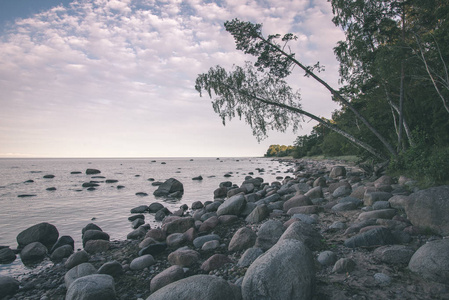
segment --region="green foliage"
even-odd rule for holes
[[[197,77],[195,89],[201,94],[205,90],[210,97],[215,96],[212,102],[213,110],[222,118],[223,124],[235,117],[244,118],[246,122],[253,130],[253,134],[259,141],[267,137],[268,130],[277,130],[283,132],[290,127],[295,131],[301,119],[298,115],[300,111],[300,95],[298,91],[294,91],[289,87],[285,81],[267,73],[259,73],[248,61],[244,67],[235,66],[232,71],[228,72],[223,68],[219,66],[210,69],[207,73],[201,74]]]
[[[405,175],[415,179],[424,187],[443,184],[449,184],[449,147],[439,147],[434,144],[430,136],[420,131],[416,131],[414,132],[417,139],[417,144],[401,154],[397,159],[390,162],[389,169],[390,173],[398,175]]]
[[[270,145],[265,155],[265,157],[281,157],[292,156],[295,149],[295,147],[293,146],[280,145],[276,144],[277,145]]]

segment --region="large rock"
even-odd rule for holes
[[[45,223],[40,223],[30,227],[19,233],[16,238],[19,248],[22,248],[31,243],[35,242],[39,242],[46,246],[49,250],[55,244],[59,237],[59,233],[57,229],[54,225],[44,222]]]
[[[179,280],[165,286],[149,296],[146,300],[179,300],[183,299],[208,300],[232,300],[236,299],[233,290],[226,280],[210,275],[195,275],[184,279]]]
[[[259,247],[265,251],[272,247],[276,243],[283,233],[284,229],[283,225],[280,221],[276,220],[269,220],[263,224],[259,229],[256,240],[255,247]]]
[[[12,262],[16,259],[16,255],[13,250],[12,251],[9,247],[5,247],[5,248],[0,249],[0,264],[8,264]]]
[[[311,299],[314,291],[315,276],[314,261],[312,254],[305,244],[296,240],[286,239],[279,242],[264,254],[255,260],[248,269],[244,277],[242,285],[242,295],[244,300],[259,300],[263,299],[282,300],[290,300]]]
[[[73,248],[72,249],[76,248],[74,246],[74,241],[72,237],[70,236],[61,236],[53,246],[50,251],[49,253],[53,253],[56,249],[65,245],[69,245]]]
[[[392,219],[396,214],[396,210],[394,209],[380,209],[382,210],[378,210],[363,212],[359,215],[357,219],[360,221],[371,219]]]
[[[297,240],[303,242],[309,249],[313,250],[317,250],[322,247],[322,242],[323,237],[319,232],[314,229],[312,225],[305,223],[301,221],[295,221],[287,228],[280,238],[278,242],[282,240],[291,239]]]
[[[246,250],[241,257],[238,262],[238,266],[243,267],[247,267],[251,265],[258,257],[264,253],[262,249],[260,248],[253,247]]]
[[[76,266],[71,269],[65,274],[64,279],[67,288],[69,288],[72,283],[77,279],[85,276],[95,274],[97,271],[95,267],[91,264],[86,262]]]
[[[190,228],[194,226],[195,220],[191,217],[183,217],[185,218],[180,218],[164,224],[162,227],[162,229],[167,236],[173,233],[183,233],[187,231]]]
[[[331,170],[329,176],[332,178],[337,178],[341,176],[346,176],[346,170],[344,166],[333,166]]]
[[[237,251],[244,250],[253,246],[256,240],[257,236],[255,232],[249,228],[245,227],[243,227],[236,231],[231,240],[229,244],[228,249],[230,251]]]
[[[163,287],[174,282],[184,278],[184,271],[182,267],[177,265],[173,265],[155,276],[151,280],[150,285],[150,289],[151,293],[153,293]]]
[[[218,207],[217,214],[218,216],[225,215],[239,215],[243,210],[245,208],[246,202],[244,195],[238,194],[236,195],[231,197],[227,199]]]
[[[205,271],[205,272],[209,272],[213,270],[217,269],[221,267],[227,263],[231,263],[232,261],[227,255],[223,254],[214,254],[209,258],[201,265],[201,269]]]
[[[434,281],[446,284],[449,282],[449,239],[443,239],[441,240],[431,241],[420,247],[414,254],[410,260],[409,265],[409,269],[414,272],[419,274],[425,278]]]
[[[169,263],[173,265],[177,265],[185,267],[188,267],[198,262],[200,256],[198,252],[193,250],[187,249],[183,250],[178,250],[171,253],[169,255],[167,259]]]
[[[395,243],[395,239],[393,235],[389,229],[382,227],[377,227],[377,228],[369,230],[354,236],[346,240],[344,243],[345,246],[350,248],[363,247],[370,247],[375,246],[390,245]]]
[[[46,257],[48,251],[47,249],[42,243],[38,242],[34,242],[25,246],[20,253],[20,254],[22,261],[27,262],[37,261],[42,260]]]
[[[133,270],[142,270],[156,263],[156,262],[151,254],[145,254],[147,255],[140,256],[132,260],[130,264],[130,269]]]
[[[66,295],[66,300],[115,300],[116,296],[114,284],[114,280],[112,276],[103,274],[94,274],[92,275],[84,276],[75,280],[68,288]]]
[[[8,295],[14,294],[15,292],[19,290],[19,285],[20,285],[19,281],[18,281],[12,277],[6,276],[1,276],[0,274],[0,299]]]
[[[88,230],[84,232],[83,239],[83,246],[85,246],[87,242],[87,241],[94,240],[102,240],[109,241],[110,237],[108,234],[102,231],[98,230]]]
[[[308,196],[302,195],[295,195],[284,203],[283,206],[284,211],[288,211],[290,209],[294,207],[306,206],[313,205],[313,204]]]
[[[85,250],[81,250],[74,253],[69,257],[65,263],[65,267],[68,269],[70,269],[80,264],[88,261],[89,257],[86,251]]]
[[[97,169],[88,168],[87,170],[86,168],[86,175],[92,175],[101,173],[101,171]]]
[[[157,197],[162,197],[167,196],[174,193],[178,193],[182,195],[184,191],[184,189],[183,184],[175,178],[171,178],[167,180],[161,185],[153,192],[153,195]]]
[[[74,250],[71,245],[64,245],[60,247],[59,247],[54,251],[53,252],[50,257],[53,262],[59,262],[73,254]]]
[[[449,235],[449,223],[446,218],[449,214],[449,186],[440,186],[431,188],[414,193],[409,196],[405,206],[405,211],[408,218],[415,227],[428,228],[444,236]]]
[[[246,218],[245,221],[248,223],[258,223],[262,221],[269,216],[269,211],[268,207],[264,204],[263,204],[256,206],[252,211]]]

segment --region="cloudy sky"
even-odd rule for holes
[[[248,125],[236,119],[223,126],[220,118],[213,111],[210,99],[200,95],[193,89],[196,76],[217,64],[229,68],[234,64],[240,65],[251,58],[236,50],[232,37],[223,29],[223,23],[234,18],[263,24],[263,33],[268,34],[293,32],[300,38],[291,47],[301,61],[310,66],[318,61],[327,68],[322,77],[336,87],[338,80],[338,65],[332,51],[338,40],[344,39],[343,33],[331,23],[332,11],[327,0],[222,0],[218,1],[182,0],[38,0],[0,0],[0,157],[143,157],[262,156],[270,144],[293,144],[296,136],[309,133],[315,122],[305,119],[299,132],[270,133],[268,139],[258,143]],[[289,79],[293,86],[301,90],[303,108],[323,117],[328,117],[336,107],[324,89],[296,69],[296,74]]]

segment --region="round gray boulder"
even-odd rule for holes
[[[146,300],[177,300],[184,299],[207,300],[234,300],[235,298],[233,290],[226,280],[210,275],[195,275],[190,277],[176,281],[170,284],[165,286],[149,296]]]
[[[449,239],[443,239],[426,243],[417,250],[410,260],[409,265],[409,269],[414,272],[419,274],[427,279],[446,284],[449,282]]]
[[[115,300],[116,296],[114,284],[114,280],[112,276],[103,274],[93,274],[76,279],[68,288],[66,295],[66,300]]]
[[[281,300],[296,299],[294,300],[307,299],[311,299],[313,294],[315,281],[315,275],[314,260],[311,252],[305,244],[296,240],[286,239],[279,242],[264,254],[256,259],[248,269],[244,277],[242,285],[242,295],[244,300],[260,300],[262,299]]]
[[[45,246],[50,249],[55,244],[59,237],[59,233],[55,226],[51,224],[44,222],[45,223],[40,223],[30,227],[19,233],[16,238],[19,248],[22,248],[31,243],[36,242],[40,242]]]

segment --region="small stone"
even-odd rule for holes
[[[347,258],[340,258],[335,264],[333,268],[332,272],[337,273],[348,273],[354,270],[356,264],[353,259]]]

